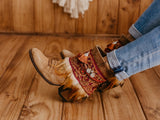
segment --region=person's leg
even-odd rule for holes
[[[123,71],[116,74],[116,77],[120,80],[126,79],[127,78],[137,73],[153,67],[159,65],[160,65],[160,26],[157,27],[148,33],[139,38],[132,42],[120,48],[109,53],[107,53],[107,57],[110,65],[112,69],[118,68],[119,65],[123,70]]]
[[[150,6],[140,17],[136,22],[136,23],[131,26],[129,30],[129,33],[136,39],[143,35],[147,33],[156,27],[160,25],[160,0],[154,0],[152,4]]]

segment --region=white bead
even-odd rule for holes
[[[88,53],[83,54],[86,56],[88,56],[89,55],[89,51]]]
[[[86,71],[88,72],[86,73],[91,73],[91,69],[89,68],[88,67]]]
[[[116,42],[113,42],[113,44],[117,44],[118,41],[114,41]]]
[[[91,73],[91,75],[90,75],[92,78],[95,77],[95,73]]]

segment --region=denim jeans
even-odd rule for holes
[[[109,53],[107,53],[107,57],[110,65],[113,70],[117,70],[117,69],[121,68],[121,72],[120,70],[117,74],[116,72],[115,75],[119,80],[121,80],[125,79],[137,73],[153,67],[159,65],[160,65],[160,0],[154,0],[152,4],[150,6],[136,22],[136,23],[131,26],[129,30],[129,32],[136,40],[120,48]]]

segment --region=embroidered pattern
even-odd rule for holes
[[[96,89],[99,85],[105,82],[106,82],[106,80],[98,68],[97,64],[96,64],[90,51],[88,52],[87,52],[83,54],[79,54],[78,56],[74,57],[72,57],[69,59],[70,63],[71,66],[75,77],[79,82],[88,95],[92,94]]]

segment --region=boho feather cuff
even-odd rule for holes
[[[64,61],[60,64],[56,66],[55,67],[55,71],[58,76],[65,76],[66,79],[65,79],[64,83],[62,83],[60,88],[59,89],[59,93],[62,98],[66,101],[81,101],[90,96],[95,90],[100,89],[98,90],[110,89],[118,85],[120,85],[120,81],[118,81],[114,75],[114,72],[111,70],[107,60],[104,58],[106,58],[105,53],[102,53],[102,50],[98,47],[97,46],[93,49],[92,49],[89,51],[82,54],[80,54],[76,56],[68,58],[68,57],[64,59]]]

